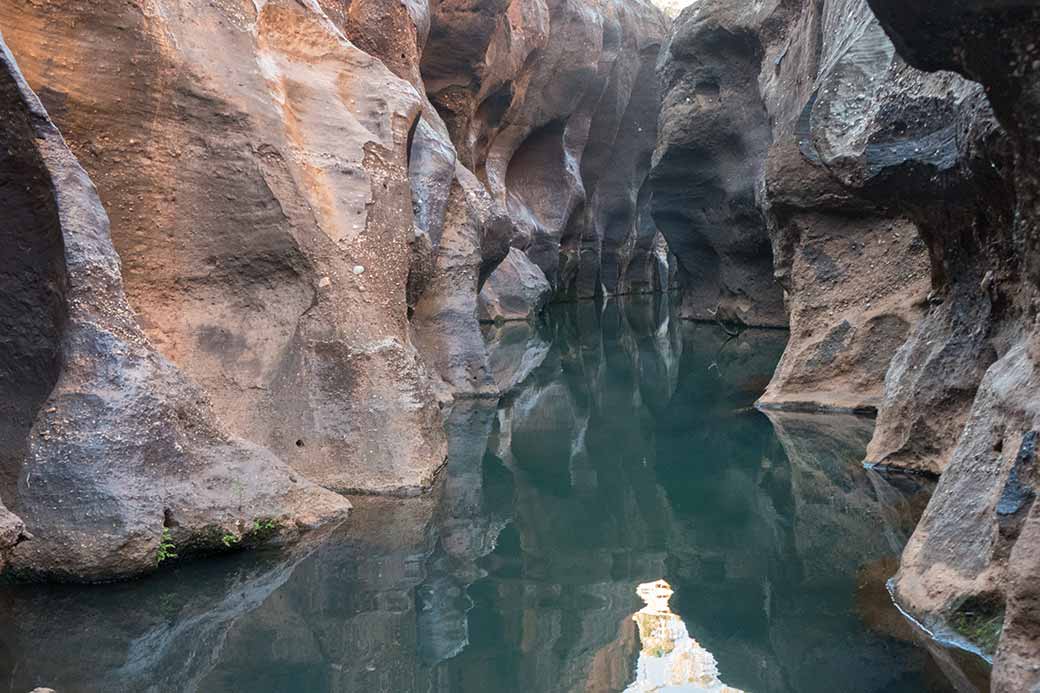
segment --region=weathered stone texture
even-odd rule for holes
[[[769,121],[757,85],[763,54],[763,43],[754,31],[749,8],[726,0],[704,0],[688,8],[676,21],[660,59],[658,70],[663,94],[658,138],[650,177],[653,217],[678,260],[680,285],[684,291],[683,317],[705,320],[722,319],[754,326],[786,326],[781,288],[773,279],[771,252],[763,214],[756,202],[756,186],[771,138]]]
[[[531,0],[484,3],[474,12],[465,1],[443,0],[431,4],[432,28],[421,66],[429,97],[443,117],[458,149],[459,160],[485,182],[496,206],[513,224],[512,245],[524,251],[546,276],[556,293],[566,298],[628,291],[628,274],[641,272],[646,256],[637,249],[650,246],[656,231],[639,222],[640,193],[655,140],[658,96],[652,69],[666,29],[666,18],[650,2]]]
[[[994,691],[1033,691],[1040,681],[1036,667],[1040,652],[1036,620],[1035,557],[1036,432],[1038,428],[1036,321],[1040,233],[1040,151],[1037,144],[1040,132],[1040,9],[1032,2],[960,1],[941,5],[931,2],[909,4],[871,0],[872,8],[906,60],[923,70],[954,70],[982,84],[1002,132],[973,123],[968,135],[980,157],[1004,184],[992,187],[1002,194],[981,196],[973,223],[937,225],[926,238],[933,249],[933,275],[943,280],[938,287],[944,310],[957,318],[949,343],[980,344],[975,358],[964,363],[983,375],[963,429],[942,476],[936,497],[908,546],[896,582],[897,596],[918,614],[928,618],[955,617],[967,611],[988,611],[987,618],[1003,618],[1003,638],[995,656]],[[949,370],[963,383],[963,367]]]
[[[301,472],[328,488],[405,492],[427,486],[444,459],[445,443],[426,368],[409,339],[404,289],[411,255],[411,196],[407,165],[409,133],[421,103],[414,89],[375,59],[349,43],[325,15],[303,4],[278,0],[265,3],[161,3],[145,6],[122,3],[1,3],[0,16],[12,49],[92,177],[113,220],[113,239],[122,261],[128,298],[153,343],[208,392],[233,431],[279,454]]]
[[[447,453],[442,407],[455,398],[499,394],[478,322],[478,294],[510,250],[556,270],[566,227],[588,245],[567,285],[544,285],[571,296],[577,283],[659,289],[668,270],[655,230],[638,211],[655,132],[657,93],[652,69],[667,20],[650,2],[517,0],[468,12],[453,1],[330,0],[77,2],[0,0],[0,25],[26,77],[62,131],[60,136],[24,83],[3,95],[13,116],[0,125],[8,147],[0,209],[13,221],[2,233],[19,252],[3,260],[1,319],[12,348],[1,363],[0,498],[25,521],[26,531],[3,509],[0,552],[15,568],[97,580],[150,568],[164,525],[179,545],[223,534],[247,535],[253,513],[284,519],[287,529],[341,516],[348,504],[309,482],[334,490],[411,495],[429,488]],[[36,161],[27,119],[51,141],[65,140],[84,168],[63,148],[53,161]],[[57,530],[82,503],[96,509],[84,525],[59,541]],[[111,488],[102,488],[100,470],[68,460],[105,459]],[[90,259],[74,255],[82,238],[91,238]],[[599,279],[606,257],[612,279]]]
[[[19,251],[4,256],[2,275],[19,289],[4,293],[0,314],[10,347],[0,370],[3,400],[13,411],[14,430],[4,429],[3,448],[24,450],[18,461],[7,460],[0,494],[25,522],[24,530],[0,507],[0,553],[22,538],[7,554],[9,568],[18,572],[66,579],[100,580],[131,576],[154,569],[164,530],[183,554],[220,549],[222,536],[249,543],[256,522],[271,521],[284,538],[346,516],[347,500],[298,477],[269,451],[227,433],[205,395],[152,347],[137,323],[124,294],[119,261],[109,235],[109,221],[95,189],[21,75],[7,47],[0,43],[0,98],[4,127],[0,129],[0,188],[11,222],[3,226],[3,242]]]
[[[491,276],[483,288],[479,298],[479,317],[484,322],[503,322],[515,320],[530,320],[536,317],[552,297],[552,288],[539,267],[532,262],[522,251],[512,247],[507,257]]]
[[[790,312],[791,340],[761,405],[782,408],[877,409],[879,418],[866,458],[879,465],[943,474],[937,493],[904,554],[895,592],[904,605],[930,624],[953,622],[966,610],[1006,614],[1004,644],[997,656],[994,690],[1029,690],[1034,677],[1024,662],[1040,658],[1031,617],[1036,592],[1022,576],[1035,564],[1029,529],[1034,487],[1034,352],[1038,278],[1038,134],[1040,130],[1040,10],[1033,2],[853,0],[814,0],[751,3],[698,2],[677,19],[661,73],[666,76],[665,118],[672,114],[696,156],[675,159],[680,169],[700,174],[679,180],[688,196],[677,211],[693,216],[676,225],[672,247],[683,263],[683,243],[703,255],[720,244],[699,242],[703,220],[735,219],[734,186],[753,187],[753,210],[763,215],[772,244],[772,261]],[[728,280],[702,275],[688,284],[687,304],[710,305]],[[734,154],[735,177],[710,161],[726,150]],[[671,139],[665,124],[657,158],[666,163]],[[729,121],[717,114],[716,97],[733,109]],[[727,241],[747,235],[739,224]],[[741,269],[751,272],[754,263],[745,257]],[[702,255],[687,264],[705,266]]]
[[[604,237],[615,287],[630,255],[647,265],[655,230],[639,226],[636,207],[656,129],[656,81],[646,77],[665,29],[665,17],[648,2],[522,0],[468,16],[449,2],[266,2],[34,3],[0,2],[0,21],[23,68],[96,183],[111,216],[128,298],[153,344],[206,390],[233,431],[287,459],[297,470],[331,489],[407,493],[427,487],[446,454],[438,400],[494,393],[477,319],[477,292],[512,245],[528,251],[555,282],[561,240],[572,213],[589,222],[579,233],[597,249],[580,264],[598,287]],[[591,181],[604,173],[606,200],[597,203]]]

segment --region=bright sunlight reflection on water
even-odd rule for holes
[[[669,609],[669,601],[674,592],[665,580],[640,584],[636,592],[647,605],[632,617],[638,626],[641,648],[638,660],[635,681],[626,689],[626,693],[678,692],[689,693],[743,693],[726,685],[719,678],[718,666],[714,656],[691,637],[683,620]]]

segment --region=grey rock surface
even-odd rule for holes
[[[751,326],[783,326],[787,324],[781,288],[773,278],[772,255],[764,216],[756,200],[756,190],[771,139],[770,123],[758,89],[758,76],[762,68],[763,46],[754,29],[754,18],[746,4],[720,0],[705,0],[690,6],[677,18],[659,60],[658,72],[663,96],[658,137],[650,177],[652,215],[678,261],[680,285],[684,295],[682,317],[704,320],[722,319]]]
[[[536,265],[520,250],[513,248],[499,267],[493,272],[481,291],[479,298],[479,318],[484,322],[530,321],[536,317],[548,303],[552,296],[552,288],[541,269]]]
[[[964,623],[964,614],[994,620],[1003,627],[994,662],[993,691],[1032,691],[1040,682],[1035,663],[1040,660],[1040,629],[1035,618],[1038,602],[1034,569],[1038,552],[1035,522],[1037,400],[1036,396],[1037,342],[1036,323],[1040,172],[1037,141],[1040,136],[1040,57],[1035,36],[1040,32],[1040,9],[1032,2],[959,1],[940,7],[934,2],[908,4],[873,0],[869,3],[903,57],[922,70],[953,70],[982,84],[1002,132],[985,138],[986,130],[974,124],[970,137],[980,157],[1003,181],[1002,195],[984,197],[974,224],[936,226],[929,238],[940,252],[933,252],[933,274],[945,280],[940,286],[944,309],[960,319],[955,337],[980,355],[951,372],[961,379],[967,367],[983,373],[962,432],[944,470],[934,502],[907,547],[896,582],[897,596],[920,616]],[[979,624],[969,619],[969,637]]]
[[[776,277],[784,289],[791,325],[791,341],[760,405],[773,408],[878,410],[877,425],[866,454],[868,463],[943,475],[937,492],[908,546],[895,585],[901,603],[925,622],[946,629],[971,612],[1005,624],[1004,644],[997,652],[994,690],[1030,690],[1035,678],[1024,662],[1040,660],[1036,626],[1031,620],[1036,590],[1022,577],[1036,562],[1029,521],[1033,495],[1033,409],[1038,227],[1037,139],[1040,97],[1039,9],[1034,2],[963,0],[949,4],[887,0],[807,0],[769,3],[701,2],[687,9],[676,22],[660,74],[666,75],[665,115],[673,110],[678,142],[688,135],[701,175],[670,177],[691,201],[677,205],[698,224],[683,218],[671,245],[682,263],[684,241],[700,253],[719,244],[696,242],[704,219],[730,218],[739,185],[768,228]],[[709,277],[686,296],[710,305],[726,278]],[[727,178],[711,156],[733,151],[736,175]],[[667,161],[669,131],[664,127],[656,160]],[[730,121],[716,114],[716,99],[732,104]],[[739,224],[727,241],[748,236]]]

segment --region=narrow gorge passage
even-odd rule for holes
[[[1040,680],[1040,0],[0,0],[0,688],[14,692],[375,691],[382,693],[566,693],[698,691],[1038,693]]]
[[[28,690],[42,680],[62,692],[168,690],[221,692],[353,691],[486,693],[651,690],[724,690],[788,693],[964,691],[965,680],[983,691],[987,674],[984,663],[943,649],[913,629],[892,604],[884,585],[932,487],[915,477],[881,475],[861,467],[871,421],[843,415],[763,414],[749,408],[766,383],[787,340],[784,332],[751,329],[732,339],[716,326],[680,321],[662,296],[597,306],[591,303],[553,307],[541,324],[512,323],[487,329],[494,375],[508,392],[499,403],[475,400],[455,409],[448,423],[449,464],[432,494],[415,499],[356,498],[353,519],[337,531],[285,553],[261,552],[180,566],[143,581],[103,588],[15,586],[0,588],[0,680],[10,690]],[[670,607],[692,640],[639,637],[637,585],[664,578],[675,592]]]

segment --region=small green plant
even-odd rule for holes
[[[226,533],[220,538],[224,546],[229,549],[232,548],[242,540],[237,535],[230,533]]]
[[[160,564],[166,560],[177,558],[176,546],[173,541],[171,532],[168,527],[164,527],[160,541],[157,554],[157,564]]]
[[[276,534],[280,528],[280,522],[272,518],[261,518],[255,520],[250,534],[253,539],[261,541],[267,540]]]

